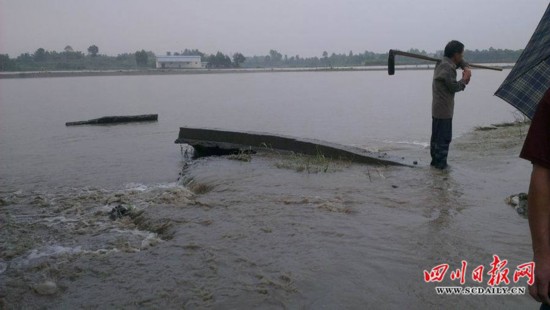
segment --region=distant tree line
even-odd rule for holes
[[[360,53],[354,53],[352,50],[347,53],[329,53],[325,51],[321,53],[320,57],[302,57],[299,55],[294,55],[290,56],[282,54],[276,50],[270,50],[268,54],[263,56],[258,56],[246,57],[246,63],[242,66],[247,67],[345,67],[358,66],[381,65],[387,65],[388,53],[378,53],[367,51]],[[484,63],[514,63],[519,57],[523,50],[496,49],[491,48],[482,50],[467,50],[465,54],[466,59],[471,62]],[[403,57],[398,57],[397,64],[423,64],[428,62],[415,59]],[[420,54],[438,58],[442,57],[443,52],[439,51],[431,54],[423,50],[413,49],[409,49],[408,52]]]
[[[96,45],[92,45],[87,49],[87,53],[73,50],[71,46],[67,45],[62,52],[48,51],[43,48],[39,48],[33,53],[24,53],[14,58],[0,54],[0,71],[28,71],[51,70],[97,70],[151,68],[155,67],[156,57],[153,52],[143,50],[132,53],[125,53],[114,56],[110,56],[99,54],[99,49]],[[206,62],[209,68],[231,68],[242,67],[249,68],[298,67],[342,67],[380,65],[387,65],[388,54],[365,51],[361,53],[355,53],[351,50],[347,53],[330,53],[323,51],[320,56],[304,57],[297,55],[288,56],[273,49],[266,55],[258,55],[246,57],[241,53],[235,53],[231,56],[218,51],[214,54],[207,54],[195,49],[185,49],[180,52],[167,52],[167,55],[192,55],[201,57],[201,61]],[[471,62],[484,63],[514,63],[519,57],[523,50],[497,49],[491,48],[482,50],[466,50],[466,59]],[[410,58],[398,57],[397,64],[423,64],[427,62]],[[411,48],[408,52],[422,54],[434,57],[442,57],[442,50],[431,54],[425,51]]]
[[[519,57],[523,51],[523,49],[518,50],[502,49],[496,49],[492,48],[481,50],[467,50],[465,56],[470,62],[487,63],[491,62],[494,63],[511,63],[516,62]],[[440,50],[439,54],[444,54]]]
[[[68,44],[61,52],[55,51],[49,51],[39,47],[34,53],[23,53],[15,58],[11,58],[7,55],[0,55],[0,71],[38,71],[49,70],[53,71],[58,70],[98,70],[121,69],[135,69],[141,67],[154,67],[156,59],[154,53],[143,50],[132,53],[125,53],[114,56],[110,56],[99,54],[99,49],[96,45],[92,45],[87,49],[87,53],[76,51]]]

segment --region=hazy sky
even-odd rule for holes
[[[434,0],[176,0],[0,0],[0,52],[15,56],[23,52],[32,52],[39,47],[59,51],[69,44],[76,50],[85,51],[90,44],[97,44],[101,53],[112,55],[144,49],[163,54],[167,51],[180,51],[186,48],[197,48],[208,53],[219,51],[227,53],[241,52],[247,55],[266,55],[271,48],[284,54],[306,56],[320,56],[322,51],[339,52],[386,51],[391,48],[406,49],[413,47],[430,51],[440,50],[450,39],[459,39],[470,49],[494,47],[516,49],[524,47],[548,5],[548,0],[466,0],[458,1]]]

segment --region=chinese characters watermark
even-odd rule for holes
[[[501,285],[509,285],[526,279],[526,284],[531,285],[534,283],[534,278],[535,262],[529,262],[517,265],[512,273],[507,260],[501,258],[495,254],[485,274],[485,266],[479,265],[469,271],[467,261],[462,260],[460,268],[450,271],[449,275],[450,281],[457,281],[462,285],[466,283],[467,278],[477,283],[482,283],[486,277],[488,287],[484,288],[478,287],[452,287],[454,290],[441,290],[442,287],[436,287],[437,294],[472,294],[472,291],[478,294],[525,294],[525,287],[514,287],[510,288],[502,287],[495,287]],[[442,282],[449,271],[449,264],[440,264],[429,270],[424,270],[423,276],[425,283],[436,282]]]

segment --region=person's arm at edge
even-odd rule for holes
[[[454,78],[451,70],[453,70],[450,66],[443,64],[441,64],[439,70],[438,76],[435,78],[443,80],[448,90],[453,93],[459,92],[464,90],[466,86],[467,82],[466,82],[462,79],[458,81]]]
[[[531,234],[535,266],[535,283],[529,289],[531,296],[540,302],[550,304],[549,292],[550,274],[550,206],[548,202],[550,201],[550,169],[534,164],[530,184],[528,198],[528,217]]]

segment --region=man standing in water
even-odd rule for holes
[[[463,60],[464,46],[461,42],[453,40],[446,45],[443,58],[436,66],[434,73],[432,88],[433,99],[432,104],[432,131],[430,147],[431,159],[432,157],[431,166],[440,169],[445,169],[447,166],[447,158],[449,147],[452,137],[452,121],[454,109],[454,99],[455,93],[464,90],[471,77],[471,72],[467,65]],[[464,71],[461,80],[457,81],[457,67],[461,67]]]

